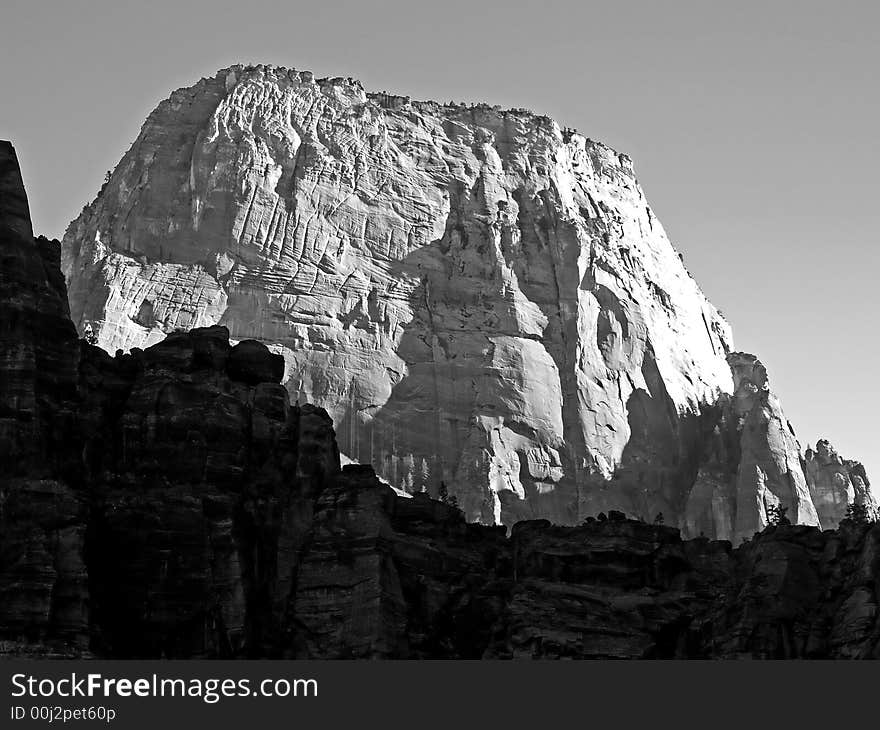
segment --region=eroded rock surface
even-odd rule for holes
[[[381,477],[397,488],[436,495],[443,481],[471,520],[496,525],[539,516],[568,524],[610,506],[650,517],[661,511],[683,527],[706,435],[714,429],[718,397],[732,393],[730,329],[687,272],[636,182],[630,158],[529,111],[425,102],[365,92],[359,82],[268,66],[234,67],[173,94],[158,106],[96,200],[70,225],[63,242],[73,319],[82,332],[90,327],[108,352],[153,344],[177,328],[222,324],[234,339],[259,339],[284,356],[286,385],[294,397],[326,408],[335,422],[343,455],[375,466]]]

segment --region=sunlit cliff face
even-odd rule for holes
[[[781,500],[805,521],[816,521],[797,455],[769,453],[759,438],[754,470],[739,476],[741,414],[721,422],[735,387],[727,357],[733,346],[729,327],[693,281],[644,198],[628,158],[530,111],[422,102],[366,91],[352,79],[315,80],[311,73],[259,66],[231,68],[174,93],[157,107],[97,198],[70,226],[64,238],[64,266],[75,324],[92,330],[107,351],[150,345],[176,329],[225,324],[235,339],[258,338],[286,358],[285,383],[293,397],[325,407],[333,418],[344,457],[373,464],[383,479],[404,492],[449,490],[471,520],[507,524],[535,516],[570,524],[609,507],[650,518],[659,512],[688,531],[730,537],[765,520],[765,505]]]

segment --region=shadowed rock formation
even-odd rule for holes
[[[87,636],[86,573],[83,562],[86,516],[78,476],[76,451],[69,448],[70,433],[76,431],[77,393],[78,338],[69,315],[58,244],[33,236],[28,205],[15,152],[10,142],[0,141],[0,626],[6,634],[30,636],[31,629],[52,623],[54,634],[76,644]]]

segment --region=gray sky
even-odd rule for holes
[[[861,459],[880,486],[880,458],[875,449],[880,399],[876,373],[880,354],[877,323],[880,208],[878,201],[880,86],[880,2],[856,2],[712,2],[539,1],[534,3],[444,0],[338,2],[334,0],[88,1],[3,0],[0,24],[0,137],[14,140],[21,161],[37,232],[59,237],[132,142],[148,113],[173,90],[236,62],[269,63],[313,70],[318,76],[355,76],[368,88],[442,100],[479,101],[531,108],[631,155],[648,198],[701,287],[732,323],[737,348],[759,354],[803,445],[826,435],[846,457]]]

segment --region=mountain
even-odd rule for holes
[[[675,527],[626,518],[621,512],[601,513],[572,528],[532,519],[507,528],[468,523],[460,509],[422,493],[401,497],[365,465],[342,466],[332,422],[325,410],[291,402],[282,381],[285,359],[253,339],[230,344],[228,329],[218,325],[171,333],[155,345],[113,356],[77,337],[68,313],[58,242],[34,237],[18,163],[10,143],[0,142],[0,626],[0,655],[22,657],[193,658],[880,658],[880,624],[876,587],[880,582],[880,525],[865,518],[843,519],[836,531],[779,521],[737,546],[704,537],[684,541]],[[739,462],[762,469],[768,452],[790,444],[761,366],[749,356],[734,356],[734,392],[723,405],[714,443],[738,448]],[[808,460],[824,485],[860,478],[858,465],[839,459],[826,443]],[[704,458],[704,477],[731,459],[718,449]]]
[[[345,459],[374,465],[381,478],[404,493],[453,494],[471,522],[509,525],[534,517],[572,525],[602,510],[616,509],[650,519],[659,513],[687,534],[740,541],[768,523],[767,510],[781,503],[798,523],[819,525],[799,446],[757,358],[734,352],[729,326],[699,290],[645,199],[629,158],[529,110],[417,101],[384,93],[367,94],[358,81],[262,65],[232,67],[175,92],[157,107],[96,198],[68,228],[61,250],[74,324],[110,353],[153,345],[175,331],[219,324],[236,340],[257,339],[285,358],[284,381],[294,400],[313,403],[329,411]],[[828,525],[844,516],[839,505]]]

